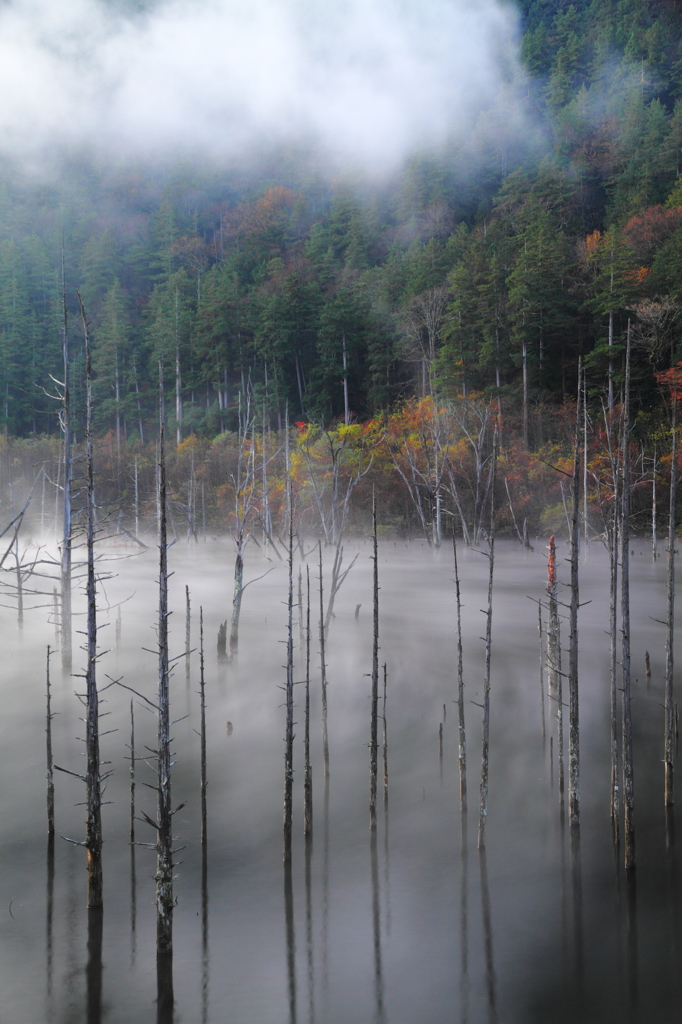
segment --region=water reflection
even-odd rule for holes
[[[131,950],[131,967],[134,967],[136,958],[137,933],[136,926],[137,922],[136,907],[136,855],[135,846],[131,844],[130,849],[130,928]]]
[[[297,1020],[296,952],[294,913],[294,901],[291,859],[287,859],[284,864],[284,899],[287,967],[289,1018],[290,1024],[296,1024]]]
[[[637,923],[637,899],[636,876],[634,868],[626,872],[626,900],[627,914],[626,918],[627,944],[628,1003],[629,1019],[633,1024],[638,1020],[639,989],[638,978],[638,946]]]
[[[54,899],[55,845],[55,836],[53,832],[48,835],[47,854],[46,919],[46,980],[47,1014],[48,1021],[52,1020],[54,1015],[53,998],[53,921]]]
[[[374,983],[375,1005],[375,1018],[376,1024],[384,1024],[385,1019],[383,970],[382,962],[381,927],[380,896],[378,856],[376,830],[372,830],[370,841],[372,898],[373,943],[374,951]]]
[[[156,964],[157,968],[157,1024],[174,1024],[174,1001],[173,978],[173,960],[172,955],[157,956]]]
[[[86,984],[87,1024],[101,1024],[102,1016],[102,948],[103,926],[103,911],[102,907],[88,909],[87,963],[86,970]]]
[[[202,1024],[207,1024],[208,1018],[209,971],[209,962],[208,941],[209,937],[208,920],[209,897],[208,892],[207,859],[207,850],[204,842],[202,849],[202,870],[201,917],[202,965],[202,983],[201,988]]]
[[[309,833],[305,839],[305,883],[306,905],[306,946],[307,968],[308,998],[308,1014],[309,1024],[315,1024],[315,986],[313,921],[312,906],[312,838]]]
[[[460,1024],[468,1024],[469,1014],[469,948],[468,925],[468,852],[467,809],[463,807],[461,813],[461,871],[460,894],[460,984],[459,988],[460,1004]]]
[[[485,981],[486,987],[489,1024],[497,1024],[498,1019],[497,1010],[496,981],[494,964],[492,918],[485,847],[479,847],[479,857],[480,879],[483,930],[485,957]]]
[[[571,826],[571,872],[573,919],[573,968],[574,982],[573,987],[579,1012],[582,1014],[584,1010],[584,951],[582,879],[582,870],[580,844],[580,831],[578,826]]]

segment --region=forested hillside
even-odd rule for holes
[[[468,139],[438,153],[415,155],[388,183],[330,176],[293,149],[253,170],[182,165],[162,170],[124,160],[117,164],[75,153],[34,174],[5,160],[0,196],[0,417],[6,433],[17,436],[58,432],[58,408],[50,375],[60,378],[63,293],[69,310],[75,411],[82,407],[82,335],[78,328],[76,289],[81,293],[93,330],[97,429],[146,440],[154,433],[157,360],[162,360],[181,436],[212,435],[236,426],[240,395],[248,395],[277,427],[288,408],[291,418],[327,425],[340,419],[367,420],[406,398],[488,395],[516,422],[528,446],[540,445],[537,410],[550,409],[575,394],[578,354],[584,355],[593,401],[619,389],[626,319],[633,321],[635,403],[641,411],[654,410],[661,401],[654,374],[678,362],[682,290],[682,13],[672,1],[522,2],[522,55],[528,79],[479,118]]]

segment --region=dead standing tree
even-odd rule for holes
[[[360,482],[369,471],[373,461],[373,452],[369,449],[362,428],[357,425],[339,427],[336,431],[325,431],[312,425],[298,437],[294,457],[305,465],[307,477],[306,488],[316,511],[326,545],[334,547],[334,555],[325,622],[325,630],[329,626],[337,593],[356,561],[357,556],[343,569],[343,539],[353,493]]]
[[[285,865],[290,865],[292,853],[293,789],[294,696],[293,643],[293,513],[289,518],[288,584],[287,621],[287,653],[285,699],[286,716],[285,735],[285,755],[283,823],[283,857]]]
[[[622,632],[622,678],[623,682],[622,705],[622,731],[624,810],[624,845],[625,867],[628,872],[635,867],[634,783],[632,739],[630,649],[629,578],[630,465],[630,358],[631,354],[630,327],[628,322],[623,409],[621,470],[622,478],[621,501],[621,610]]]
[[[569,821],[571,826],[578,826],[580,821],[579,758],[579,702],[578,679],[578,627],[579,587],[578,577],[580,532],[579,518],[581,453],[581,417],[583,413],[581,398],[581,385],[582,367],[579,359],[578,376],[578,389],[574,445],[574,458],[572,482],[572,498],[570,528],[570,593],[569,616],[569,667],[568,678],[569,700],[569,732],[568,755],[569,779]]]
[[[171,787],[170,716],[169,686],[170,678],[168,638],[168,585],[167,498],[165,444],[165,416],[162,368],[159,364],[159,432],[157,480],[158,484],[159,536],[159,601],[157,642],[158,646],[158,686],[157,707],[158,721],[157,752],[157,818],[155,823],[145,815],[145,819],[157,830],[156,855],[157,960],[164,959],[169,963],[173,950],[173,853]],[[172,981],[169,988],[169,972],[160,965],[158,973],[159,988],[163,990],[163,1003],[172,1005]]]
[[[236,441],[236,448],[233,452],[233,465],[228,475],[232,492],[233,510],[233,522],[232,533],[235,549],[234,585],[229,637],[229,660],[236,658],[238,651],[239,627],[243,593],[254,580],[244,583],[244,554],[251,536],[251,524],[261,505],[263,495],[258,483],[258,471],[256,465],[256,445],[255,418],[250,415],[250,404],[247,397],[244,415],[240,419],[240,426]]]
[[[490,495],[490,523],[488,597],[486,618],[484,692],[482,735],[482,750],[478,847],[483,850],[486,844],[487,811],[489,764],[490,681],[492,634],[493,580],[494,570],[495,510],[495,483],[497,456],[497,433],[495,433],[493,444]]]
[[[376,498],[373,497],[372,513],[373,517],[373,642],[371,686],[370,766],[370,792],[369,815],[370,830],[375,832],[377,825],[376,803],[377,797],[378,749],[378,712],[379,690],[379,607],[378,554],[376,504]]]
[[[99,742],[99,698],[96,681],[97,642],[96,587],[94,559],[95,510],[93,445],[92,438],[92,380],[88,324],[80,295],[78,295],[85,341],[86,396],[86,525],[87,569],[86,585],[87,605],[85,694],[79,696],[86,709],[86,772],[85,776],[54,766],[61,771],[65,771],[82,779],[86,785],[86,802],[87,810],[85,842],[75,844],[85,846],[87,853],[87,904],[89,908],[101,908],[103,899],[102,886],[102,858],[101,787],[111,772],[101,773]]]

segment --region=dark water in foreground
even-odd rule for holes
[[[371,561],[367,542],[337,600],[328,649],[331,778],[326,792],[322,772],[317,641],[313,648],[314,843],[308,859],[302,841],[302,689],[297,712],[296,839],[290,885],[281,865],[282,757],[286,566],[276,560],[272,573],[246,590],[238,667],[215,667],[217,623],[229,613],[232,568],[230,543],[171,548],[174,654],[184,651],[184,586],[190,584],[195,646],[200,603],[206,618],[209,785],[209,846],[204,886],[199,831],[197,654],[192,656],[190,686],[180,660],[172,683],[175,733],[174,803],[188,802],[175,818],[179,846],[176,888],[174,980],[176,1024],[292,1024],[543,1022],[679,1021],[682,983],[681,826],[678,845],[666,848],[662,766],[664,631],[665,563],[652,564],[645,542],[633,544],[632,576],[637,866],[636,890],[628,886],[611,842],[608,808],[608,574],[605,553],[593,543],[582,567],[580,638],[582,828],[573,839],[560,812],[556,783],[556,737],[545,694],[546,738],[542,734],[537,607],[546,576],[544,542],[527,554],[517,545],[499,545],[494,603],[488,844],[485,857],[476,849],[484,624],[488,561],[476,552],[461,552],[470,807],[467,824],[459,816],[457,773],[455,600],[450,551],[386,540],[381,547],[381,660],[388,664],[389,806],[372,845],[368,827],[368,756],[371,653]],[[3,643],[0,766],[0,1020],[5,1024],[68,1022],[145,1024],[157,1018],[153,853],[128,846],[129,693],[113,686],[105,695],[102,754],[115,770],[105,796],[105,897],[99,957],[98,922],[87,924],[84,851],[57,838],[51,858],[45,833],[44,646],[55,641],[45,610],[28,612],[22,634],[11,610],[0,610]],[[103,613],[101,683],[107,674],[153,697],[155,679],[154,643],[156,554],[112,563]],[[55,762],[78,772],[83,764],[77,678],[64,678],[53,662]],[[73,839],[83,838],[83,786],[64,774],[57,778],[57,831]],[[154,746],[154,717],[136,701],[136,747]],[[151,770],[138,764],[138,806],[154,816]],[[262,555],[252,550],[246,579],[264,572]],[[120,647],[115,640],[116,602],[123,600]],[[137,841],[151,841],[151,829],[137,822]],[[644,679],[644,650],[651,654],[652,682]],[[443,758],[439,759],[438,734],[445,704]]]

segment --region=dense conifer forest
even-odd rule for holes
[[[567,441],[568,406],[576,398],[579,357],[583,360],[593,424],[620,399],[627,322],[632,326],[635,437],[649,457],[668,414],[657,376],[679,362],[682,301],[682,14],[675,3],[632,0],[565,3],[521,2],[523,82],[515,78],[450,146],[413,155],[389,179],[327,170],[316,152],[294,143],[241,166],[195,161],[157,164],[66,149],[35,171],[4,157],[0,193],[0,419],[7,444],[59,435],[59,407],[52,378],[62,379],[62,296],[70,319],[73,415],[77,441],[84,422],[84,359],[75,290],[82,295],[92,334],[96,432],[134,450],[155,437],[159,360],[165,373],[172,437],[205,447],[217,436],[238,432],[245,403],[270,430],[280,430],[286,418],[322,429],[353,423],[372,433],[401,415],[406,421],[455,402],[495,404],[520,457]]]

